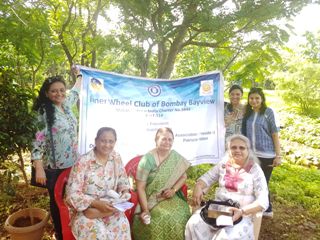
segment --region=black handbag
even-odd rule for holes
[[[50,133],[51,145],[52,155],[54,166],[55,168],[50,168],[44,169],[45,171],[47,182],[45,185],[43,185],[39,183],[36,182],[36,171],[35,167],[32,166],[31,169],[31,178],[30,185],[43,188],[48,188],[48,180],[55,179],[57,179],[61,172],[61,169],[56,169],[56,165],[55,153],[53,143],[53,139],[52,130],[50,127]]]
[[[206,202],[202,202],[202,204],[200,205],[205,206],[201,209],[200,214],[200,215],[204,222],[205,222],[209,225],[217,230],[227,226],[220,225],[216,225],[216,218],[208,217],[208,210],[210,205],[213,204],[225,206],[230,207],[240,208],[240,204],[237,202],[230,199],[229,199],[225,201],[219,201],[209,200]],[[233,222],[234,225],[238,224],[242,219],[242,217],[241,216],[238,220]]]

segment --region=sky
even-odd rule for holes
[[[320,30],[320,5],[315,4],[311,4],[303,8],[303,10],[296,16],[291,24],[295,27],[296,36],[292,35],[291,35],[289,44],[291,45],[295,45],[301,43],[303,40],[303,35],[306,31],[310,31],[314,33],[315,33]]]

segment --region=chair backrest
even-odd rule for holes
[[[141,158],[142,158],[141,154],[140,156],[137,156],[133,158],[126,164],[125,169],[128,176],[128,177],[132,176],[134,179],[135,180],[136,178],[137,168]]]
[[[69,210],[67,206],[64,201],[64,197],[65,187],[67,183],[71,168],[72,167],[65,169],[59,176],[56,183],[54,192],[57,205],[59,209],[62,230],[63,240],[75,240],[75,238],[72,233],[70,226],[70,221]]]
[[[129,178],[132,177],[134,181],[136,178],[137,168],[140,160],[142,156],[137,156],[132,159],[125,165],[125,169],[127,174]],[[138,197],[137,192],[133,191],[135,190],[133,189],[130,190],[131,197],[130,202],[134,203],[134,206],[130,209],[128,209],[125,213],[129,221],[129,222],[132,226],[135,209],[138,203]]]

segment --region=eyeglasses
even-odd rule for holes
[[[246,150],[247,148],[243,146],[231,146],[230,149],[233,150],[237,150],[238,149],[242,151]]]

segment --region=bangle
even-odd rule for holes
[[[77,74],[76,78],[82,77],[82,74]]]
[[[175,193],[178,191],[173,187],[170,189],[174,190]]]

